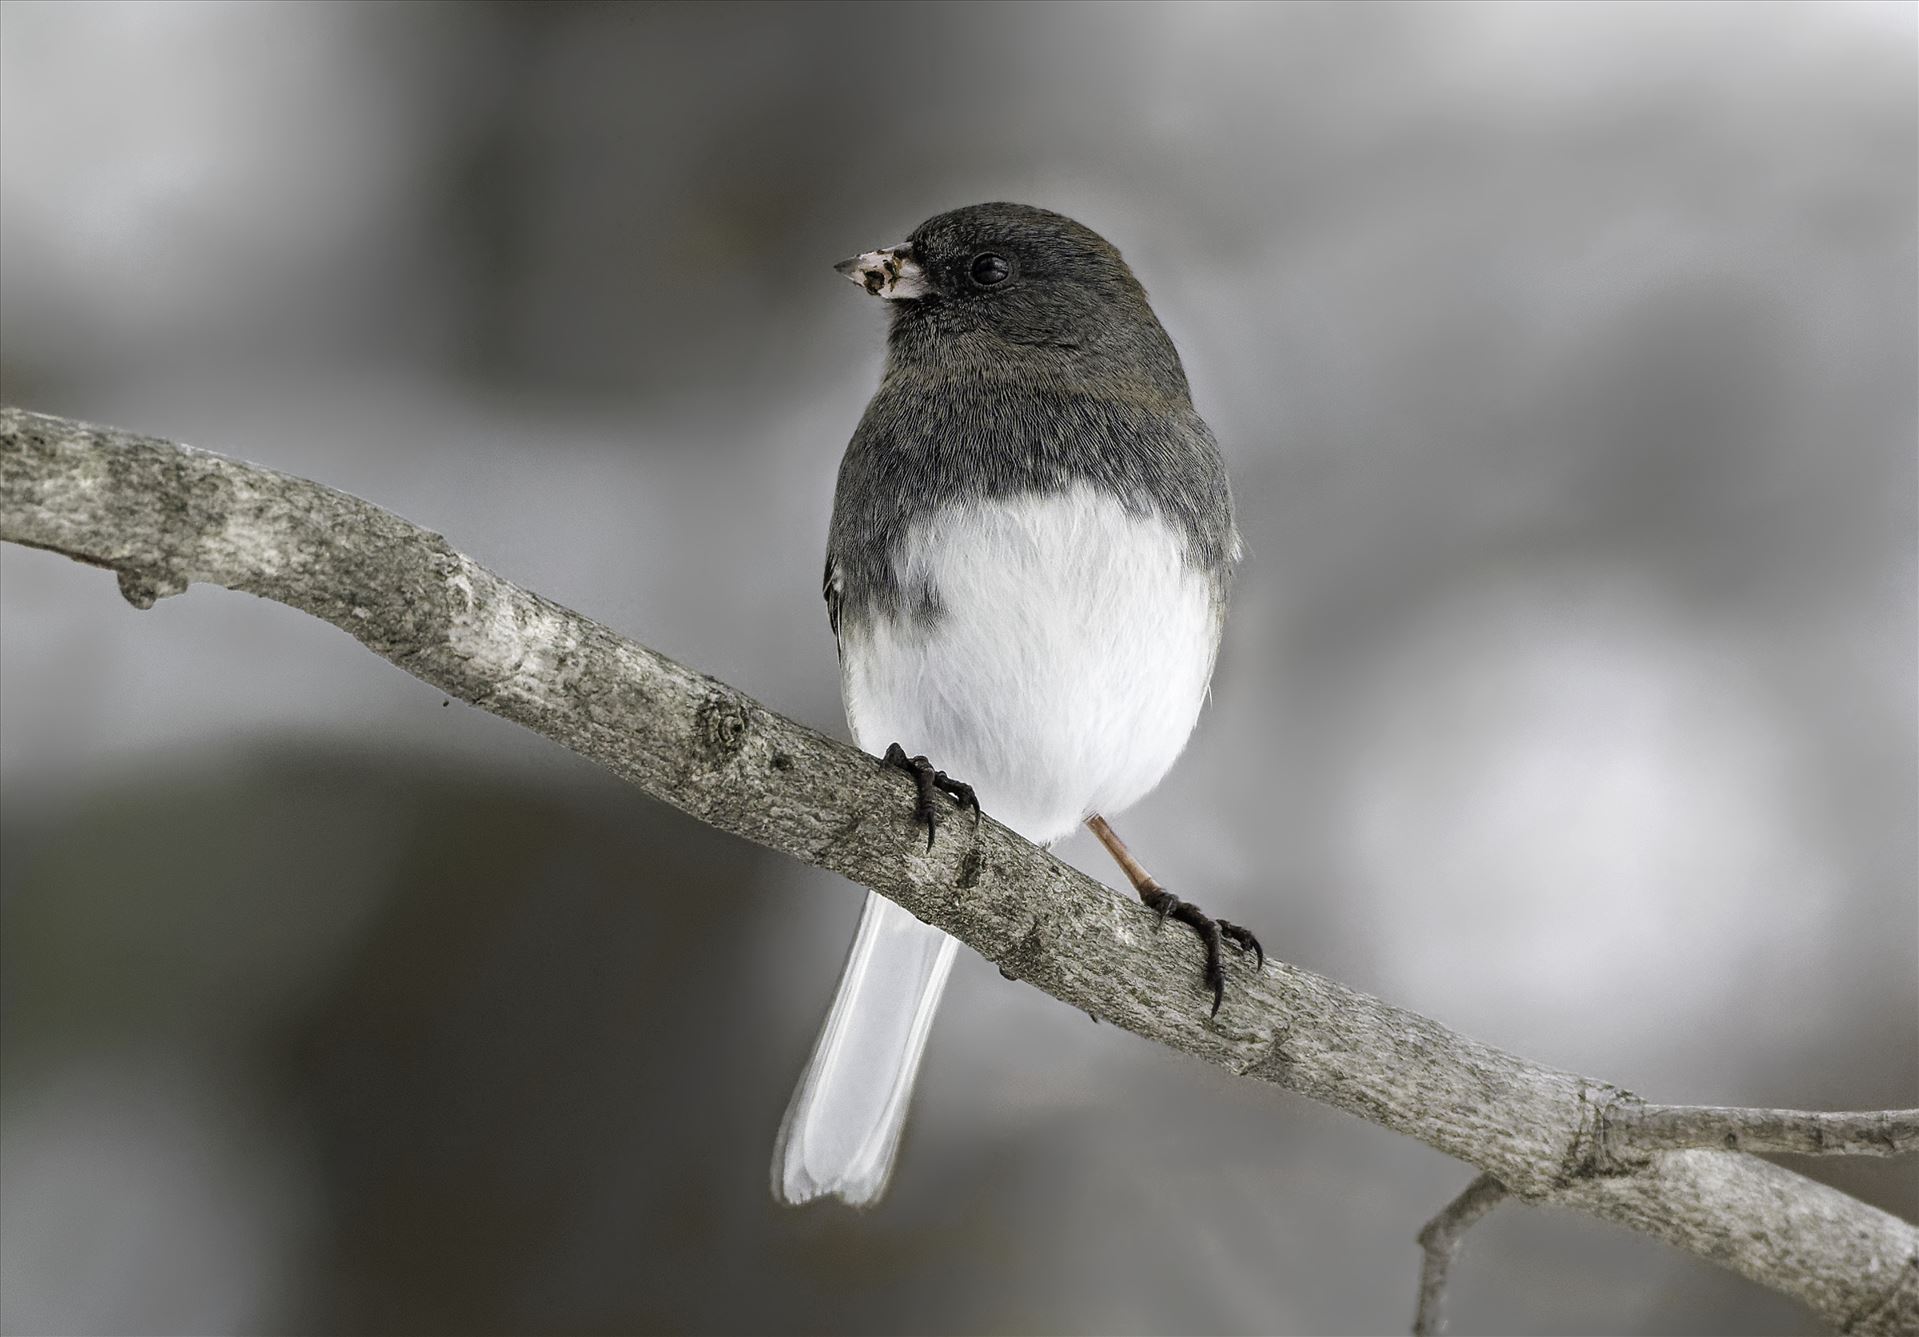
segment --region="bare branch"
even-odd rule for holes
[[[1491,1174],[1481,1174],[1420,1231],[1418,1238],[1423,1254],[1417,1310],[1413,1326],[1414,1337],[1434,1337],[1445,1330],[1445,1293],[1451,1265],[1466,1232],[1509,1195]]]
[[[115,570],[127,599],[142,607],[199,581],[256,594],[320,616],[439,690],[537,731],[709,824],[846,876],[953,935],[1009,973],[1094,1016],[1244,1076],[1280,1085],[1424,1142],[1484,1170],[1518,1198],[1572,1207],[1647,1233],[1800,1299],[1835,1328],[1864,1334],[1919,1331],[1919,1229],[1857,1199],[1758,1158],[1715,1150],[1654,1151],[1630,1166],[1604,1152],[1608,1111],[1635,1098],[1613,1086],[1529,1062],[1293,965],[1240,966],[1217,1018],[1200,990],[1196,939],[1154,932],[1153,911],[1061,863],[987,817],[929,852],[913,828],[910,782],[872,757],[776,714],[741,693],[498,577],[432,534],[368,503],[316,484],[188,447],[0,408],[0,537]]]
[[[1637,1104],[1617,1106],[1610,1115],[1605,1135],[1616,1152],[1624,1146],[1643,1152],[1689,1148],[1712,1148],[1747,1152],[1831,1156],[1899,1156],[1919,1151],[1919,1109],[1855,1112],[1842,1112],[1702,1106]]]

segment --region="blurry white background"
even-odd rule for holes
[[[7,4],[0,5],[0,399],[230,452],[359,493],[430,527],[493,568],[821,727],[840,730],[834,657],[816,580],[837,457],[878,374],[882,316],[829,267],[955,204],[1007,197],[1072,213],[1118,243],[1151,291],[1233,467],[1249,551],[1210,711],[1179,769],[1122,827],[1171,886],[1258,930],[1273,951],[1505,1046],[1669,1100],[1855,1107],[1919,1104],[1919,721],[1915,721],[1915,248],[1919,187],[1914,8],[1904,4],[862,6]],[[1470,1177],[1438,1152],[1153,1049],[965,960],[938,1029],[893,1194],[873,1213],[779,1211],[764,1187],[773,1131],[831,988],[859,898],[854,887],[716,836],[513,726],[444,700],[315,620],[206,588],[136,614],[102,573],[11,546],[0,556],[0,1326],[10,1333],[743,1331],[1384,1332],[1410,1320],[1419,1225]],[[1739,1279],[1596,1223],[1508,1206],[1473,1234],[1455,1286],[1458,1331],[1801,1333],[1811,1317]],[[1919,1210],[1913,1166],[1804,1166],[1908,1216]]]

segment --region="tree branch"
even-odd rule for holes
[[[1418,1239],[1423,1251],[1418,1303],[1413,1328],[1414,1337],[1436,1337],[1445,1330],[1445,1294],[1450,1268],[1467,1230],[1508,1196],[1503,1186],[1490,1174],[1482,1174],[1421,1230]]]
[[[1273,1083],[1405,1134],[1480,1168],[1518,1198],[1574,1208],[1640,1230],[1800,1299],[1840,1330],[1883,1334],[1919,1330],[1919,1228],[1767,1161],[1722,1150],[1656,1150],[1666,1117],[1615,1086],[1529,1062],[1302,969],[1272,961],[1259,973],[1242,964],[1217,1019],[1199,990],[1198,941],[1155,931],[1152,911],[1044,853],[987,817],[929,852],[912,827],[909,782],[862,752],[775,714],[748,697],[493,574],[434,535],[357,497],[186,446],[0,408],[0,537],[117,571],[124,596],[141,608],[198,580],[276,600],[325,619],[439,690],[533,729],[709,824],[848,877],[953,935],[1009,973],[1094,1016],[1244,1076]],[[1762,1145],[1763,1118],[1738,1130],[1745,1146]],[[1622,1138],[1641,1108],[1658,1116]]]
[[[1609,1122],[1607,1139],[1640,1151],[1704,1148],[1778,1154],[1893,1156],[1919,1151],[1919,1109],[1855,1112],[1638,1104],[1620,1108]]]

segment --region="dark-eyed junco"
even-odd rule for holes
[[[842,262],[837,268],[887,303],[892,316],[885,372],[842,460],[828,547],[824,592],[840,651],[844,705],[857,743],[914,773],[930,841],[942,789],[1044,845],[1087,823],[1115,856],[1146,903],[1192,927],[1207,945],[1206,977],[1217,1009],[1223,982],[1220,941],[1258,951],[1249,932],[1203,914],[1159,887],[1127,852],[1103,819],[1151,791],[1182,751],[1207,693],[1239,545],[1225,470],[1213,435],[1194,409],[1180,359],[1119,251],[1085,226],[1040,208],[993,202],[931,218],[903,243]],[[876,1201],[887,1184],[921,1055],[958,943],[882,897],[869,895],[831,1009],[781,1127],[771,1174],[776,1197],[795,1204],[829,1193],[857,1205]]]

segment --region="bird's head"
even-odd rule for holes
[[[1091,374],[1141,376],[1168,390],[1186,391],[1178,357],[1147,302],[1146,294],[1116,248],[1092,230],[1060,214],[1023,204],[987,203],[953,210],[930,218],[901,243],[842,261],[836,268],[867,291],[887,301],[894,317],[889,347],[894,364],[1015,365],[1037,361],[1081,365]]]

